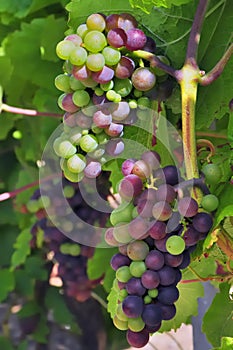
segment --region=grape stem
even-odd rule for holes
[[[19,188],[13,191],[9,192],[5,192],[1,194],[0,195],[0,202],[4,201],[8,199],[16,197],[19,194],[33,187],[38,186],[40,182],[46,182],[59,176],[62,176],[62,173],[57,173],[48,176],[40,180],[37,180],[33,182]]]
[[[58,113],[44,112],[38,112],[37,110],[20,108],[11,106],[8,105],[3,103],[1,107],[1,111],[3,111],[15,114],[21,114],[23,115],[35,117],[36,116],[44,116],[56,118],[61,118],[62,116],[63,115]]]

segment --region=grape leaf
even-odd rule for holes
[[[150,1],[146,0],[129,0],[132,7],[135,8],[139,8],[144,11],[144,12],[149,13],[152,11],[153,7],[163,7],[168,8],[172,6],[170,5],[175,5],[179,6],[186,3],[190,2],[192,0],[154,0]]]
[[[18,269],[20,270],[15,270],[15,284],[16,282],[15,289],[16,293],[18,293],[23,296],[31,298],[32,296],[33,298],[34,288],[34,280],[31,278],[30,277],[24,269]]]
[[[90,279],[96,279],[100,277],[104,274],[105,274],[108,269],[111,269],[110,262],[111,259],[113,255],[117,252],[117,248],[96,248],[95,251],[94,256],[90,259],[88,259],[87,271]]]
[[[233,338],[231,337],[223,337],[221,340],[221,346],[217,348],[212,349],[214,350],[231,350],[233,347]]]
[[[14,350],[14,348],[9,339],[6,338],[2,336],[0,336],[0,348],[6,350]]]
[[[198,298],[203,297],[204,295],[204,290],[202,284],[198,282],[193,283],[179,283],[177,287],[178,287],[180,295],[178,300],[175,304],[177,310],[176,315],[172,320],[167,321],[163,321],[160,330],[162,332],[170,331],[172,329],[176,330],[180,327],[182,323],[186,324],[190,322],[190,317],[197,315],[198,309]]]
[[[15,285],[15,281],[13,272],[8,269],[1,269],[0,272],[0,278],[1,282],[0,287],[0,302],[1,302],[6,299],[7,296],[9,292],[10,292],[14,289]]]
[[[230,299],[229,294],[229,290],[230,286],[226,283],[222,283],[220,286],[220,291],[216,295],[211,305],[207,311],[203,319],[203,325],[202,329],[206,335],[211,344],[216,347],[220,347],[220,341],[221,337],[225,337],[232,336],[233,324],[232,318],[233,316],[233,303]]]
[[[11,258],[11,268],[14,269],[19,265],[24,263],[27,257],[30,253],[31,249],[30,248],[30,241],[32,238],[30,231],[28,228],[26,228],[19,234],[16,241],[14,245],[15,250]]]
[[[116,314],[117,309],[118,305],[120,290],[118,287],[117,283],[112,286],[111,290],[107,298],[108,302],[108,307],[107,309],[111,316],[113,319]]]
[[[215,218],[215,227],[223,220],[225,216],[233,216],[233,207],[232,203],[233,193],[233,186],[229,183],[227,183],[224,187],[223,191],[220,193],[219,198],[219,206],[216,213]]]
[[[25,270],[30,277],[35,279],[38,280],[47,280],[48,278],[48,272],[45,268],[44,262],[41,257],[37,256],[31,256],[27,258],[25,262]]]
[[[15,226],[11,226],[10,229],[8,225],[2,225],[0,222],[1,232],[0,257],[0,266],[6,266],[10,265],[11,260],[11,256],[14,251],[13,246],[14,243],[18,234],[18,228]],[[12,213],[10,210],[10,214],[12,215]]]

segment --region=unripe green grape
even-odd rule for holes
[[[90,96],[88,92],[83,90],[78,90],[74,92],[72,96],[73,103],[79,107],[82,107],[87,106],[90,101]]]
[[[144,261],[132,261],[129,268],[130,269],[130,273],[131,273],[133,277],[141,277],[142,275],[147,269],[145,264]]]
[[[110,216],[110,221],[113,226],[114,226],[121,222],[130,222],[132,219],[132,211],[134,207],[135,206],[131,203],[125,202],[127,203],[122,202],[117,208],[113,210]]]
[[[108,142],[110,138],[105,132],[104,132],[97,134],[96,137],[98,141],[98,143],[103,145],[108,143]]]
[[[73,128],[72,131],[69,136],[70,142],[74,145],[79,145],[82,135],[82,133],[77,127],[77,131],[75,127],[73,131]]]
[[[108,46],[103,49],[102,53],[105,59],[106,65],[112,66],[117,64],[120,60],[121,56],[120,50],[119,52],[118,50]]]
[[[71,244],[69,253],[70,253],[71,256],[79,256],[81,252],[81,247],[77,244]]]
[[[152,302],[152,298],[148,295],[147,294],[144,298],[144,304],[150,304]]]
[[[116,328],[120,330],[127,330],[128,328],[128,322],[126,321],[121,321],[116,315],[113,319],[113,323]]]
[[[145,109],[150,108],[151,104],[151,103],[148,97],[140,97],[137,102],[138,103],[138,107],[141,109]]]
[[[182,253],[184,251],[185,247],[185,242],[182,237],[174,235],[173,235],[169,237],[166,242],[166,248],[168,252],[169,253],[173,255],[178,255]]]
[[[103,133],[103,128],[99,128],[96,124],[93,123],[91,127],[91,131],[92,129],[93,133],[98,134]]]
[[[85,88],[85,87],[80,80],[77,80],[72,74],[69,78],[69,84],[71,89],[75,91],[78,90],[84,90]]]
[[[116,97],[116,92],[113,90],[109,90],[106,92],[106,96],[109,101],[114,101],[114,100]]]
[[[132,109],[136,109],[138,106],[137,101],[135,100],[130,100],[128,103],[130,108]]]
[[[28,212],[35,213],[40,209],[40,206],[37,200],[29,200],[27,204],[27,209],[30,211]]]
[[[70,62],[74,65],[80,66],[84,64],[86,62],[87,58],[87,52],[84,48],[80,47],[75,47],[74,50],[72,50],[69,56],[69,58]]]
[[[92,135],[87,134],[87,135],[82,136],[82,137],[79,144],[80,144],[81,149],[86,152],[91,152],[95,150],[98,146],[98,142],[96,137]]]
[[[67,166],[67,161],[64,161],[63,164],[63,170],[65,178],[69,180],[71,182],[75,183],[79,182],[83,179],[84,175],[84,173],[83,172],[79,173],[74,173],[69,170]]]
[[[67,167],[69,170],[70,171],[74,173],[80,173],[84,170],[86,165],[86,161],[84,156],[80,154],[74,154],[74,155],[70,157],[67,161]]]
[[[87,58],[86,65],[88,69],[94,72],[95,72],[101,71],[105,64],[105,60],[104,56],[100,53],[92,53],[94,54],[89,54]]]
[[[134,88],[133,93],[136,98],[139,98],[143,96],[143,92],[139,90],[135,89]]]
[[[75,44],[69,40],[63,40],[58,43],[56,47],[56,53],[59,58],[65,60],[69,59],[70,54],[75,48]]]
[[[56,88],[61,91],[65,92],[69,92],[71,91],[70,84],[70,77],[68,75],[64,74],[58,74],[60,75],[56,76],[54,83]]]
[[[67,185],[65,187],[64,185],[63,192],[65,197],[68,198],[72,198],[74,196],[75,192],[75,190],[73,186]]]
[[[139,332],[144,329],[145,325],[145,324],[141,317],[137,317],[139,318],[129,318],[128,321],[128,327],[131,331],[135,332]]]
[[[119,282],[121,282],[126,283],[132,276],[130,272],[130,270],[128,266],[121,266],[123,267],[119,267],[116,272],[116,277]]]
[[[128,231],[128,224],[124,222],[121,222],[116,225],[113,230],[113,235],[117,242],[122,243],[120,244],[125,244],[129,243],[132,239]]]
[[[60,249],[59,247],[61,253],[65,255],[68,255],[70,250],[70,244],[68,243],[64,243],[60,245]]]
[[[215,210],[217,209],[219,205],[219,201],[217,197],[216,196],[212,194],[208,194],[202,198],[201,205],[203,208],[204,209],[210,212]]]
[[[76,153],[76,147],[71,144],[71,142],[65,140],[63,141],[57,141],[57,142],[54,146],[54,150],[57,155],[63,158],[67,158],[66,159],[70,157]]]
[[[101,32],[105,30],[106,24],[105,20],[102,15],[98,14],[92,14],[87,18],[86,22],[86,26],[87,24],[88,29],[92,30],[96,30]]]
[[[88,156],[93,159],[98,159],[102,157],[105,153],[105,149],[101,147],[98,147],[97,149],[92,152],[88,152],[87,155]]]
[[[119,300],[122,301],[128,296],[128,291],[127,293],[126,289],[121,289],[119,293]]]
[[[131,80],[127,78],[128,79],[120,79],[116,78],[115,81],[114,85],[114,89],[117,94],[120,94],[121,97],[125,97],[129,95],[131,91],[133,86]]]
[[[98,31],[94,30],[87,33],[84,38],[84,42],[85,48],[89,51],[93,53],[97,53],[103,50],[104,48],[107,44],[106,38],[104,34]]]
[[[100,87],[96,87],[94,91],[94,93],[98,96],[102,96],[104,93],[103,89],[101,87],[100,85]]]
[[[154,288],[156,289],[149,289],[148,291],[148,295],[152,298],[156,298],[158,295],[158,289]]]
[[[112,80],[109,82],[104,84],[100,84],[100,89],[101,87],[102,91],[107,91],[112,90],[114,86],[114,82]]]
[[[77,33],[83,40],[85,36],[89,31],[89,30],[86,24],[82,24],[78,26],[77,31]]]
[[[205,177],[207,183],[211,185],[217,184],[220,182],[222,175],[222,173],[220,167],[216,164],[211,164],[213,163],[209,164],[208,164],[202,167],[202,172],[204,173]]]
[[[51,201],[49,197],[45,195],[42,195],[38,200],[38,205],[42,208],[47,208],[51,206]]]

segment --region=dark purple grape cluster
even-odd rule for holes
[[[170,94],[172,90],[172,84],[166,73],[159,69],[150,67],[148,62],[133,55],[133,51],[140,50],[155,53],[156,47],[155,41],[138,28],[138,24],[135,18],[129,14],[123,13],[106,16],[99,14],[91,14],[84,23],[78,26],[75,33],[69,35],[57,44],[56,50],[58,57],[64,60],[64,73],[57,76],[55,80],[55,86],[63,92],[58,101],[60,108],[65,111],[63,119],[64,129],[54,142],[54,150],[57,156],[61,157],[61,167],[66,178],[77,183],[84,177],[95,178],[100,174],[102,165],[108,160],[121,154],[125,148],[122,138],[124,126],[134,124],[137,120],[141,121],[149,119],[145,109],[152,108],[151,99],[165,100],[166,91]],[[168,58],[159,55],[160,60],[169,64]]]
[[[75,298],[77,301],[82,302],[90,298],[93,288],[100,284],[103,277],[94,280],[90,280],[87,273],[87,265],[88,259],[92,258],[95,251],[94,244],[98,240],[98,235],[93,225],[93,232],[86,232],[85,227],[78,223],[76,230],[78,235],[86,235],[90,246],[74,241],[66,236],[58,227],[56,227],[47,215],[45,209],[42,209],[42,198],[44,204],[51,207],[54,215],[64,215],[64,208],[63,201],[58,197],[49,198],[41,195],[40,190],[36,190],[28,204],[29,211],[34,212],[37,216],[38,220],[32,227],[31,232],[33,237],[31,241],[31,247],[36,249],[38,240],[41,240],[41,234],[43,234],[43,249],[48,259],[52,260],[54,267],[52,271],[52,277],[58,277],[62,282],[62,287],[66,296]],[[100,212],[89,205],[83,197],[83,192],[80,191],[80,184],[74,184],[65,179],[64,184],[63,191],[69,204],[71,209],[85,222],[91,225],[99,223],[100,227],[105,225],[110,215],[105,212]],[[108,174],[104,173],[97,181],[97,187],[102,198],[106,200],[108,193]],[[68,232],[72,230],[74,224],[64,217],[64,231]],[[93,191],[93,202],[97,193]],[[55,187],[57,185],[51,182],[51,186]],[[90,193],[88,199],[91,200],[92,196]],[[103,180],[105,185],[103,187]]]
[[[201,210],[195,199],[191,197],[192,186],[197,186],[205,191],[206,187],[202,180],[186,181],[181,178],[179,171],[174,165],[160,167],[160,157],[154,150],[143,153],[140,160],[130,159],[124,161],[122,165],[123,178],[119,185],[119,191],[122,201],[118,208],[111,213],[110,220],[113,226],[106,231],[106,240],[109,245],[119,247],[119,252],[112,257],[111,266],[116,272],[116,278],[113,286],[119,293],[118,307],[112,323],[121,330],[127,330],[127,340],[131,346],[139,348],[145,346],[149,340],[149,334],[158,331],[162,321],[172,319],[176,313],[175,303],[179,297],[178,283],[182,278],[181,270],[187,267],[190,263],[190,255],[199,241],[205,238],[213,224],[212,214]]]

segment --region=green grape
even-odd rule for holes
[[[121,56],[120,50],[119,52],[118,50],[108,46],[109,47],[105,47],[102,52],[103,56],[104,56],[106,65],[112,66],[117,64],[120,60]]]
[[[98,83],[94,81],[90,76],[89,78],[88,78],[84,80],[82,80],[83,85],[86,87],[94,89],[98,84]]]
[[[71,130],[73,131],[69,134],[69,139],[72,144],[76,146],[77,145],[79,145],[82,135],[82,133],[79,128],[75,128]]]
[[[80,154],[74,154],[74,155],[70,157],[67,161],[67,167],[69,170],[70,171],[74,173],[80,173],[84,170],[86,165],[86,161],[84,156]]]
[[[108,90],[106,94],[107,99],[110,101],[114,101],[116,97],[117,94],[116,93],[114,90]]]
[[[96,109],[96,107],[91,100],[90,100],[87,106],[86,106],[82,108],[82,112],[87,116],[92,118],[94,113],[95,113]]]
[[[54,150],[57,155],[63,158],[68,158],[75,154],[76,152],[76,147],[71,144],[71,142],[64,140],[59,141],[59,140],[56,139],[55,141],[56,143],[54,145]]]
[[[69,180],[71,182],[75,183],[79,182],[83,179],[84,175],[84,173],[83,172],[79,173],[74,173],[69,170],[67,166],[67,162],[65,162],[67,161],[63,162],[63,170],[65,178]]]
[[[100,53],[95,53],[93,54],[89,54],[87,58],[86,65],[88,69],[94,72],[101,71],[105,64],[105,59],[103,55]]]
[[[167,73],[163,70],[157,67],[154,67],[153,70],[156,75],[159,76],[167,75]],[[170,63],[167,57],[166,56],[158,55],[157,58],[161,60],[160,61],[166,64],[166,65],[170,65]]]
[[[152,302],[152,298],[148,295],[147,294],[144,298],[144,304],[150,304]]]
[[[82,136],[81,140],[80,141],[80,146],[83,151],[88,152],[93,152],[98,146],[98,142],[96,137],[92,135],[87,134],[87,135]]]
[[[63,99],[66,95],[66,93],[61,94],[58,98],[58,101],[57,102],[60,109],[63,109],[63,107],[62,103]]]
[[[115,92],[121,96],[121,97],[125,97],[129,95],[132,89],[132,83],[130,79],[120,79],[116,78],[115,80],[114,87]]]
[[[134,88],[133,93],[136,98],[139,98],[143,96],[143,92],[139,90],[135,89]]]
[[[128,328],[128,323],[129,322],[125,321],[120,320],[116,315],[113,319],[113,323],[116,328],[120,330],[127,330]]]
[[[64,60],[65,60],[69,59],[70,53],[75,49],[75,45],[72,41],[68,40],[63,40],[58,43],[56,47],[56,53],[58,57]]]
[[[100,87],[96,87],[94,91],[95,95],[100,96],[102,96],[104,93],[103,89]]]
[[[27,204],[27,209],[30,211],[28,212],[35,213],[40,209],[40,206],[37,200],[29,200]]]
[[[70,251],[70,243],[64,243],[60,245],[60,252],[63,254],[68,255]]]
[[[65,92],[69,92],[71,91],[70,86],[70,77],[66,74],[58,74],[60,75],[56,76],[55,80],[54,84],[55,82],[55,87],[59,90]]]
[[[110,81],[109,82],[104,84],[100,84],[100,89],[101,87],[102,91],[107,91],[112,90],[114,86],[114,82],[112,80]]]
[[[40,207],[41,208],[46,208],[50,207],[51,203],[51,201],[49,197],[45,195],[42,195],[38,200],[38,204]]]
[[[97,134],[96,137],[98,141],[98,143],[103,145],[108,143],[108,142],[110,138],[105,132],[104,132]]]
[[[151,104],[150,99],[147,97],[140,97],[137,102],[140,109],[145,109],[150,108]]]
[[[92,129],[93,133],[98,134],[103,133],[103,128],[99,128],[96,124],[93,123],[91,127],[91,131]]]
[[[208,164],[204,166],[203,165],[202,172],[204,173],[206,181],[208,184],[213,185],[217,184],[220,182],[222,175],[222,173],[220,167],[216,164]]]
[[[87,106],[90,101],[90,96],[88,92],[83,90],[78,90],[73,93],[72,98],[73,102],[76,106],[81,107]]]
[[[149,289],[148,291],[148,295],[152,298],[156,298],[158,295],[158,289],[154,288],[156,289]]]
[[[118,103],[122,100],[121,95],[117,93],[116,95],[115,93],[115,97],[113,101],[113,102]]]
[[[133,277],[141,277],[142,275],[147,269],[145,264],[144,261],[132,261],[129,268],[130,268],[130,273],[131,273]]]
[[[219,205],[219,201],[217,197],[216,196],[212,194],[208,194],[202,198],[201,205],[203,208],[204,209],[210,212],[215,210],[217,209]]]
[[[131,203],[126,202],[122,202],[117,208],[113,210],[110,216],[110,221],[113,226],[114,226],[121,222],[130,222],[132,219],[132,212],[134,208],[134,205]]]
[[[104,34],[98,31],[93,30],[93,31],[88,32],[85,36],[84,41],[85,48],[89,51],[93,53],[97,53],[103,50],[103,49],[107,44],[106,38]]]
[[[166,242],[166,248],[168,252],[169,253],[173,255],[178,255],[182,253],[184,251],[185,247],[185,242],[182,237],[174,235],[168,238]]]
[[[71,89],[75,91],[78,90],[84,90],[85,88],[85,87],[82,83],[82,82],[78,80],[72,75],[69,78],[69,84]]]
[[[118,281],[125,283],[133,276],[131,274],[128,266],[121,266],[123,267],[119,267],[116,272],[116,277]]]
[[[79,256],[81,252],[81,247],[77,244],[72,244],[70,245],[70,249],[69,251],[70,255],[75,256]]]
[[[83,40],[85,36],[89,31],[89,30],[86,24],[82,24],[78,26],[77,31],[77,33]]]
[[[101,32],[104,31],[104,30],[106,26],[105,20],[102,15],[98,14],[92,14],[87,18],[86,22],[86,26],[87,24],[88,29],[92,30],[96,30]]]
[[[65,187],[64,185],[63,192],[65,197],[68,198],[72,198],[75,194],[75,190],[73,186],[67,185]]]
[[[75,47],[75,49],[71,51],[70,56],[69,54],[69,59],[72,64],[77,66],[81,66],[82,65],[86,62],[87,58],[87,52],[84,48],[80,47]]]
[[[128,103],[130,108],[132,109],[136,109],[138,106],[137,101],[135,100],[129,100],[129,102]]]
[[[145,259],[149,252],[149,247],[146,242],[145,242],[141,240],[137,240],[128,244],[127,249],[127,254],[130,259],[134,261],[138,261],[143,260]]]
[[[139,318],[129,318],[128,321],[128,327],[131,331],[135,332],[139,332],[142,331],[145,326],[145,324],[141,317],[137,317]]]
[[[126,244],[130,242],[132,239],[128,231],[128,227],[127,223],[123,222],[121,222],[116,225],[113,230],[113,235],[116,241],[122,244]]]
[[[105,153],[105,149],[101,147],[98,147],[97,149],[92,152],[88,152],[87,154],[90,158],[94,159],[98,159],[102,157]]]

